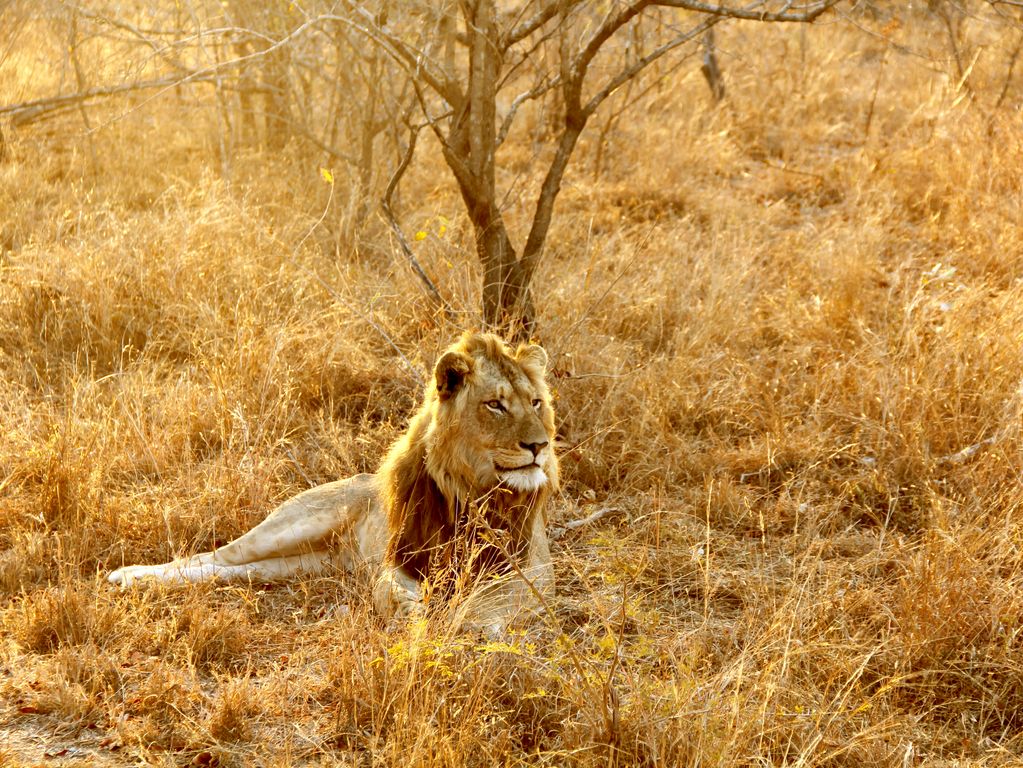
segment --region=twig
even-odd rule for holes
[[[999,441],[1001,435],[997,435],[987,438],[965,448],[953,454],[942,456],[935,459],[936,463],[941,464],[960,464],[966,462],[978,453],[982,448],[993,445]]]
[[[17,127],[28,124],[43,117],[51,112],[72,107],[97,98],[142,90],[173,87],[181,82],[181,76],[176,76],[154,80],[110,86],[96,87],[72,94],[43,98],[11,105],[0,106],[0,115],[10,114],[12,124]],[[214,78],[213,74],[191,77],[190,82],[211,82]]]
[[[771,22],[810,23],[814,21],[830,8],[838,3],[838,0],[820,0],[820,2],[806,4],[797,11],[790,11],[791,3],[787,3],[781,11],[768,11],[760,7],[762,3],[754,3],[745,7],[731,7],[692,0],[652,0],[652,5],[681,8],[724,18],[741,19],[752,21]]]
[[[825,181],[825,177],[818,173],[796,169],[777,164],[764,160],[757,161],[765,167],[785,173],[812,178],[822,183]]]
[[[505,140],[519,108],[524,102],[538,98],[560,84],[560,76],[556,76],[549,80],[543,80],[531,89],[518,95],[512,102],[500,126],[495,143],[495,147],[500,147]]]
[[[1019,41],[1011,54],[1004,82],[1000,93],[995,105],[995,109],[998,109],[1002,104],[1009,90],[1014,68],[1022,48],[1023,48],[1023,34],[1021,34]]]
[[[591,115],[609,95],[613,93],[625,83],[635,77],[648,66],[669,52],[689,41],[709,31],[722,20],[722,16],[711,16],[703,22],[655,49],[618,73],[590,98],[582,109],[587,116]]]
[[[595,372],[575,373],[566,372],[562,375],[556,374],[554,375],[575,381],[587,379],[609,379],[613,380],[629,378],[652,364],[653,359],[651,359],[622,373]]]
[[[870,102],[864,126],[864,139],[869,138],[870,129],[873,119],[876,101],[883,74],[888,58],[888,53],[892,45],[886,43],[881,59]]]
[[[189,83],[216,81],[218,75],[223,71],[244,65],[248,61],[260,59],[286,45],[320,21],[333,19],[331,16],[321,16],[308,20],[280,39],[273,41],[266,49],[198,69],[183,75],[142,82],[100,87],[77,93],[51,97],[0,107],[0,115],[13,114],[12,123],[16,126],[28,123],[50,112],[96,98],[141,90],[154,89],[164,90]],[[234,31],[234,28],[223,28],[223,32]],[[249,34],[256,34],[250,30],[245,30]]]
[[[1023,380],[1021,380],[1013,394],[1006,401],[1003,407],[1000,420],[1001,425],[994,434],[955,453],[934,458],[938,465],[961,464],[971,459],[982,449],[996,444],[1009,437],[1014,431],[1018,436],[1018,427],[1023,409]],[[1015,430],[1012,425],[1016,425]]]
[[[566,522],[564,526],[552,528],[548,536],[554,540],[560,539],[568,532],[584,527],[600,520],[612,514],[620,513],[622,510],[617,507],[601,507],[589,515],[583,518]]]
[[[426,292],[436,304],[448,314],[452,313],[451,309],[418,261],[393,212],[391,205],[391,199],[394,191],[412,160],[415,150],[418,133],[422,126],[413,126],[409,125],[410,134],[409,143],[402,159],[389,181],[381,201],[381,208],[391,228],[394,233],[405,256]]]
[[[557,2],[549,2],[537,13],[529,19],[510,30],[501,42],[500,48],[502,53],[507,51],[511,46],[524,39],[556,16],[561,8],[561,4]]]

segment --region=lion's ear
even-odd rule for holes
[[[471,360],[463,354],[453,351],[447,351],[438,361],[435,368],[435,377],[438,395],[441,400],[446,400],[457,392],[472,369]]]
[[[548,361],[548,357],[545,351],[541,346],[534,344],[521,345],[516,352],[516,358],[521,365],[535,368],[541,377],[544,375]]]

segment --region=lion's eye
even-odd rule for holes
[[[490,401],[486,401],[484,404],[488,409],[495,413],[501,414],[505,412],[506,410],[500,400],[492,400]]]
[[[542,400],[538,398],[534,399],[533,398],[532,404],[533,408],[538,411],[540,410],[542,404]]]

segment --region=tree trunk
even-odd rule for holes
[[[496,198],[495,184],[496,124],[496,94],[502,65],[495,0],[478,0],[470,7],[464,6],[469,43],[469,78],[464,111],[456,117],[450,134],[448,161],[459,181],[464,201],[474,228],[477,253],[483,272],[482,298],[484,323],[489,327],[512,336],[528,336],[533,327],[534,313],[528,278],[509,238]]]
[[[516,253],[499,214],[488,223],[481,225],[474,220],[477,254],[483,269],[483,286],[482,295],[484,323],[488,327],[514,337],[527,338],[531,333],[536,319],[528,278]]]
[[[287,48],[281,47],[266,54],[263,63],[263,76],[266,89],[265,102],[265,112],[267,143],[269,150],[280,150],[287,144],[291,130],[291,118],[289,100],[289,84],[288,80],[289,52]]]

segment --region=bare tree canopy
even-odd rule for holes
[[[437,138],[447,165],[456,180],[475,233],[476,252],[483,269],[483,315],[487,326],[531,330],[535,313],[529,287],[546,243],[557,196],[580,135],[590,119],[608,97],[666,55],[699,38],[723,20],[738,19],[768,22],[810,23],[838,2],[827,0],[806,4],[756,2],[742,7],[678,0],[614,3],[602,13],[590,2],[525,3],[509,8],[487,0],[436,10],[430,30],[414,43],[364,7],[350,2],[350,15],[342,19],[389,53],[404,69],[414,85],[422,116]],[[495,185],[497,153],[524,102],[547,98],[555,103],[559,113],[551,140],[553,150],[536,196],[535,209],[524,244],[518,250],[513,244],[500,207],[505,193]],[[618,40],[626,30],[638,28],[641,46],[621,49]],[[452,52],[456,43],[465,52],[459,61]]]
[[[211,84],[223,106],[221,120],[234,137],[259,136],[273,150],[295,137],[355,169],[362,220],[378,162],[373,145],[385,133],[400,159],[381,193],[382,208],[403,253],[434,305],[447,304],[416,258],[394,210],[394,198],[417,145],[414,137],[425,127],[434,135],[445,163],[457,183],[473,232],[482,278],[482,320],[485,325],[529,334],[536,316],[530,285],[544,250],[558,195],[581,133],[604,102],[672,53],[696,50],[707,34],[721,22],[811,23],[839,1],[800,2],[765,0],[743,4],[707,3],[696,0],[640,0],[607,4],[570,0],[499,3],[493,0],[453,3],[345,3],[322,8],[235,0],[223,3],[220,18],[205,15],[201,6],[188,5],[163,12],[61,3],[53,13],[68,24],[70,52],[79,44],[79,21],[150,52],[137,77],[113,84],[94,85],[81,78],[77,91],[0,107],[16,126],[119,94],[162,93],[189,83]],[[535,190],[502,188],[497,179],[501,148],[527,103],[540,104],[550,129],[538,158],[544,168]],[[505,219],[505,200],[532,193],[535,209],[518,245]],[[236,114],[226,107],[233,94],[239,102]],[[719,99],[720,71],[711,85]]]

